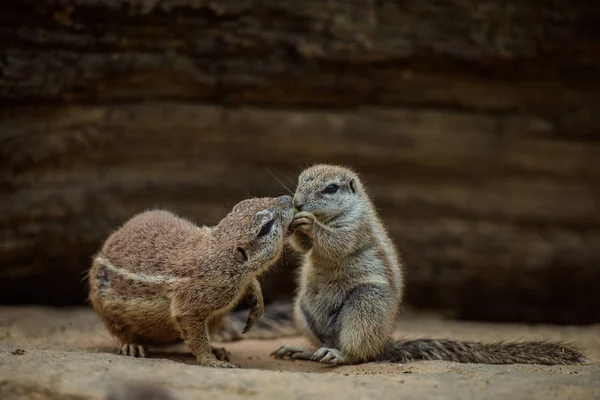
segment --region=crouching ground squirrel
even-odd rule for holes
[[[264,309],[261,288],[256,278],[276,262],[282,252],[289,225],[293,217],[292,199],[289,195],[276,198],[256,198],[241,201],[214,227],[200,227],[169,212],[160,210],[148,211],[135,216],[108,237],[101,250],[95,257],[89,273],[90,299],[94,309],[103,320],[110,333],[122,341],[121,353],[125,355],[145,357],[148,345],[164,345],[184,340],[200,365],[218,367],[233,367],[225,350],[211,347],[209,337],[219,326],[221,320],[243,297],[252,307],[244,330],[248,331],[261,316]]]
[[[549,342],[493,343],[489,344],[448,340],[424,339],[394,341],[392,337],[403,290],[402,264],[395,248],[357,174],[347,168],[329,165],[316,165],[305,170],[300,174],[293,202],[298,211],[290,225],[294,232],[290,239],[292,246],[305,255],[300,271],[299,288],[293,309],[296,325],[318,349],[314,350],[285,345],[271,354],[278,358],[288,357],[332,364],[352,364],[373,361],[405,362],[418,359],[497,364],[516,363],[573,364],[585,361],[584,354],[568,344]]]

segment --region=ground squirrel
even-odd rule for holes
[[[290,239],[294,248],[305,254],[300,271],[299,290],[294,305],[294,318],[297,326],[319,350],[313,350],[285,345],[272,353],[274,357],[310,360],[331,364],[353,364],[372,361],[405,362],[418,359],[497,364],[515,363],[570,364],[584,362],[585,356],[571,345],[549,342],[498,343],[488,344],[447,340],[425,339],[394,341],[392,337],[403,290],[403,276],[400,258],[357,174],[347,168],[329,165],[317,165],[304,170],[300,175],[293,203],[297,211],[290,227],[294,232]]]
[[[256,198],[241,201],[214,227],[200,227],[167,211],[157,210],[144,212],[135,216],[108,237],[99,253],[95,256],[89,273],[90,301],[110,332],[122,342],[121,355],[146,357],[147,345],[168,344],[184,340],[200,365],[218,367],[233,367],[225,350],[211,347],[208,336],[217,330],[223,316],[243,298],[252,306],[244,331],[248,331],[261,316],[264,310],[261,288],[256,278],[276,262],[283,250],[288,228],[293,216],[291,196],[282,196],[278,198]]]

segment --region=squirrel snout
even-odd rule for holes
[[[286,205],[290,205],[292,204],[292,200],[291,196],[287,195],[284,195],[279,197],[279,200]]]
[[[299,211],[301,211],[303,206],[304,206],[303,202],[298,197],[294,197],[293,202],[293,206]]]

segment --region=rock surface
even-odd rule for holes
[[[232,354],[232,360],[244,368],[236,370],[220,370],[196,366],[193,359],[182,345],[156,351],[147,359],[135,359],[118,356],[116,343],[110,339],[99,319],[87,308],[58,310],[49,308],[1,307],[0,313],[0,398],[8,400],[29,398],[42,399],[103,399],[111,391],[114,399],[125,399],[122,386],[156,388],[155,399],[198,399],[207,398],[304,399],[325,396],[332,399],[400,398],[405,399],[441,398],[450,399],[504,399],[517,398],[540,399],[554,398],[587,399],[600,397],[600,326],[569,327],[468,323],[442,320],[434,316],[406,313],[399,325],[398,336],[414,337],[429,336],[484,340],[554,339],[572,341],[583,348],[591,356],[591,363],[583,366],[558,366],[514,365],[496,366],[442,362],[416,362],[408,364],[374,363],[333,368],[309,362],[273,360],[267,355],[281,343],[305,344],[302,338],[286,338],[265,341],[251,340],[223,344]]]

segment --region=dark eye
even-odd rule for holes
[[[339,188],[339,186],[334,184],[329,184],[322,192],[322,193],[327,194],[332,194],[337,192]]]
[[[258,237],[262,237],[268,234],[271,230],[274,223],[274,219],[271,220],[265,224],[263,226],[258,235]]]

